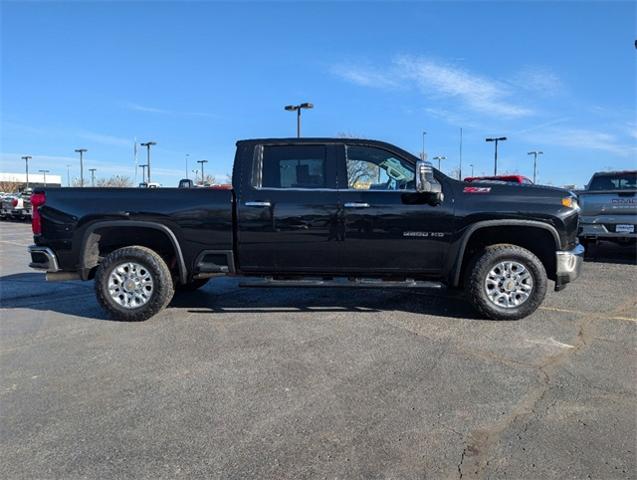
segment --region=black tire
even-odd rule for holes
[[[118,249],[107,255],[98,267],[95,277],[95,287],[97,299],[100,304],[108,313],[111,318],[121,321],[143,321],[155,315],[167,306],[174,294],[173,281],[170,270],[164,260],[155,252],[148,248],[140,246],[131,246]],[[115,268],[126,262],[135,262],[148,270],[153,281],[153,290],[150,297],[146,303],[138,307],[132,308],[127,308],[117,303],[110,295],[108,289],[108,283],[109,277]]]
[[[465,286],[469,299],[477,311],[487,318],[495,320],[515,320],[523,318],[533,313],[541,304],[545,296],[548,282],[545,268],[540,260],[531,252],[519,246],[507,244],[499,244],[487,247],[473,258],[468,268]],[[528,270],[533,281],[533,287],[527,299],[518,306],[509,308],[497,305],[489,298],[485,284],[489,272],[499,263],[504,261],[513,261],[518,263]]]
[[[192,281],[185,284],[177,284],[176,289],[177,292],[191,292],[196,290],[202,287],[207,284],[210,279],[206,278],[207,279],[193,279]]]

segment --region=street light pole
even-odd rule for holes
[[[206,160],[200,160],[196,162],[201,164],[201,183],[203,186],[205,182],[204,169],[204,164],[209,162]]]
[[[80,154],[80,187],[84,187],[83,166],[83,154],[88,151],[86,150],[88,149],[81,148],[79,149],[75,149],[75,153],[76,152]]]
[[[150,142],[140,143],[141,147],[146,147],[147,149],[147,183],[151,183],[151,167],[150,152],[151,146],[153,146],[157,144],[157,143],[153,141],[148,141]]]
[[[422,135],[422,147],[421,160],[425,161],[425,137],[427,132],[423,130]]]
[[[446,160],[446,156],[437,156],[433,157],[433,159],[438,161],[438,170],[442,169],[441,168],[441,160]]]
[[[91,186],[94,187],[95,185],[95,174],[96,168],[90,168],[89,170],[91,173]]]
[[[497,175],[497,171],[498,151],[498,142],[507,140],[507,137],[495,137],[491,138],[486,138],[485,141],[490,142],[495,142],[495,146],[494,165],[494,175]]]
[[[189,179],[189,171],[188,166],[189,154],[186,154],[185,157],[186,175],[186,179]]]
[[[139,166],[142,170],[142,183],[146,183],[146,175],[145,175],[147,164],[140,164]]]
[[[544,153],[541,151],[532,151],[527,153],[529,154],[527,155],[534,155],[533,170],[533,181],[534,185],[536,183],[537,163],[537,159],[538,155],[542,155]]]
[[[301,134],[301,109],[311,109],[314,107],[312,103],[305,102],[297,105],[288,105],[283,108],[287,111],[297,111],[297,138],[300,138]]]
[[[70,187],[70,164],[68,164],[66,165],[67,169],[67,187]]]
[[[20,157],[24,160],[25,160],[26,170],[26,189],[30,188],[29,187],[29,174],[28,163],[32,156],[28,156],[24,156]]]
[[[37,170],[42,173],[43,173],[44,177],[44,186],[46,187],[47,182],[46,181],[46,174],[51,171],[49,170]]]
[[[474,165],[472,164],[468,165],[471,167],[471,177],[475,176],[474,175]]]

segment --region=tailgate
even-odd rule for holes
[[[580,203],[582,210],[580,215],[587,216],[612,215],[637,215],[637,195],[635,190],[614,190],[612,191],[588,191],[579,193]]]

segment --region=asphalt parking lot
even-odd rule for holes
[[[582,278],[561,293],[550,292],[542,308],[529,318],[511,323],[480,320],[462,298],[452,293],[442,297],[412,291],[265,289],[239,289],[235,279],[221,279],[194,293],[179,294],[165,312],[144,323],[119,323],[108,320],[94,299],[92,282],[46,283],[43,275],[29,270],[25,247],[30,243],[30,225],[1,222],[0,227],[0,477],[5,479],[154,478],[513,478],[583,478],[604,479],[635,478],[637,426],[636,389],[637,268],[633,248],[599,247],[585,264]]]

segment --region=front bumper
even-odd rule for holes
[[[31,257],[31,261],[28,267],[36,269],[43,270],[47,272],[52,273],[60,271],[56,255],[50,248],[36,245],[32,245],[28,247],[28,251]]]
[[[582,245],[578,244],[572,250],[556,252],[556,275],[555,290],[558,291],[563,289],[566,285],[579,277],[582,263],[583,263],[585,250]]]

